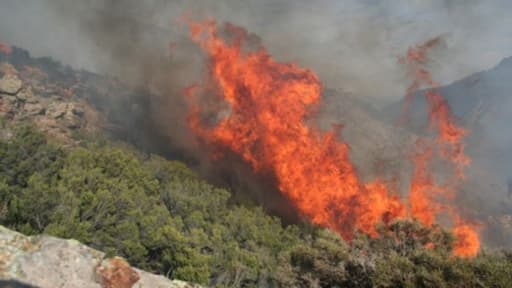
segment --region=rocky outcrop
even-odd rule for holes
[[[21,91],[22,87],[22,83],[20,79],[14,75],[9,75],[9,74],[0,79],[0,94],[3,94],[11,96],[15,96]]]
[[[72,131],[82,129],[89,130],[93,130],[97,128],[99,118],[98,114],[87,102],[80,99],[73,99],[69,97],[67,90],[63,89],[51,89],[52,85],[47,85],[51,88],[41,88],[46,86],[41,84],[43,71],[26,68],[21,72],[11,65],[3,62],[0,66],[0,117],[14,121],[30,121],[43,131],[57,138],[66,142],[71,142]]]
[[[106,288],[127,288],[131,287],[138,288],[148,287],[155,288],[163,287],[176,288],[191,288],[199,286],[176,280],[170,280],[164,277],[139,270],[130,266],[124,259],[117,257],[106,259],[104,253],[86,246],[74,240],[66,240],[43,235],[29,237],[0,226],[0,287],[28,287],[55,288],[59,287]]]

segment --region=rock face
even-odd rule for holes
[[[22,83],[20,79],[14,75],[7,75],[1,79],[0,80],[0,93],[8,95],[14,96],[20,92],[22,88]]]
[[[73,240],[66,240],[43,235],[29,237],[0,226],[0,287],[32,287],[51,288],[62,287],[105,288],[127,288],[131,287],[138,288],[148,287],[155,288],[163,287],[178,288],[191,288],[199,286],[176,280],[170,280],[164,277],[139,270],[130,266],[124,259],[117,257],[105,259],[105,254]]]
[[[0,117],[15,122],[26,121],[30,121],[41,130],[65,142],[71,142],[72,131],[79,130],[87,130],[89,131],[97,129],[98,123],[98,114],[84,99],[70,98],[65,89],[51,89],[52,84],[44,85],[40,83],[38,75],[44,75],[43,71],[25,68],[20,72],[13,66],[5,62],[0,64]]]

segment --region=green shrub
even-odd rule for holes
[[[463,259],[452,256],[453,236],[439,227],[425,227],[416,222],[402,221],[378,227],[380,237],[372,238],[359,233],[349,244],[334,233],[307,223],[284,227],[278,218],[269,216],[260,208],[229,204],[230,192],[205,183],[183,164],[152,155],[143,155],[125,145],[110,142],[104,137],[99,142],[83,137],[81,147],[63,149],[56,144],[50,143],[44,135],[26,126],[14,128],[12,138],[0,139],[0,223],[27,234],[46,233],[60,237],[76,239],[112,255],[119,255],[127,258],[135,266],[174,278],[220,287],[509,287],[512,282],[512,257],[510,253],[485,251],[473,259]]]

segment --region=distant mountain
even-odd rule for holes
[[[504,59],[495,67],[486,71],[476,73],[438,89],[448,102],[455,115],[466,125],[484,124],[482,121],[488,121],[497,116],[506,116],[504,115],[489,115],[489,113],[506,113],[505,105],[508,109],[512,103],[510,91],[512,91],[512,56]],[[413,121],[409,124],[409,128],[420,128],[421,123],[426,123],[427,118],[425,106],[427,104],[421,94],[425,91],[420,91],[414,96],[410,106],[409,115]],[[383,109],[383,114],[394,117],[400,114],[404,105],[404,100],[400,100]],[[508,115],[512,118],[512,114]]]
[[[472,157],[473,161],[470,173],[476,173],[468,177],[477,187],[471,187],[471,191],[476,190],[481,198],[480,206],[490,205],[480,210],[490,210],[497,209],[501,212],[510,213],[510,205],[499,207],[498,203],[511,202],[511,198],[507,195],[506,186],[507,180],[512,179],[512,130],[510,126],[512,122],[512,56],[504,59],[496,66],[488,70],[476,73],[437,89],[446,99],[459,123],[466,127],[470,133],[467,139],[467,152]],[[425,91],[420,91],[414,95],[411,102],[407,120],[399,124],[414,133],[420,134],[428,132],[428,118],[425,99],[422,94]],[[403,99],[382,109],[383,118],[392,123],[398,123],[404,104]]]

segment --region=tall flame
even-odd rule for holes
[[[455,243],[455,254],[463,256],[472,256],[478,252],[480,244],[475,225],[462,221],[457,209],[453,204],[456,190],[464,178],[464,168],[470,164],[470,159],[464,152],[463,138],[467,135],[467,131],[462,127],[458,126],[444,97],[437,91],[438,85],[433,79],[431,74],[425,66],[428,50],[439,43],[440,38],[434,38],[422,44],[409,49],[406,56],[399,61],[408,65],[413,81],[407,90],[406,101],[406,110],[413,99],[413,93],[423,86],[430,88],[424,94],[428,108],[430,129],[437,131],[436,141],[419,141],[421,145],[418,145],[419,151],[415,159],[415,170],[412,177],[409,198],[411,216],[418,219],[426,225],[432,225],[438,213],[447,212],[454,223],[453,231],[457,239]],[[442,185],[436,182],[430,170],[429,164],[432,160],[435,147],[440,152],[440,156],[453,165],[455,177],[449,181],[448,185]]]
[[[225,29],[229,37],[222,37],[215,21],[190,22],[191,37],[206,53],[210,62],[210,76],[213,82],[192,86],[185,91],[191,105],[188,123],[200,140],[219,151],[232,151],[239,155],[258,172],[269,172],[275,176],[279,190],[290,200],[300,213],[316,224],[332,229],[346,239],[351,239],[357,230],[376,237],[376,224],[407,217],[407,203],[403,201],[381,181],[377,180],[367,183],[361,181],[349,159],[349,145],[339,141],[338,126],[327,132],[322,132],[314,125],[307,122],[318,108],[321,99],[322,85],[316,73],[292,63],[282,63],[275,61],[263,47],[250,51],[245,51],[248,35],[245,30],[227,23]],[[207,109],[200,101],[201,90],[220,96],[229,106],[229,112],[215,123],[205,123],[203,116]],[[429,155],[425,155],[425,168],[416,172],[424,181],[428,185],[431,177],[426,173]],[[425,224],[433,224],[435,215]],[[434,209],[429,205],[418,210]],[[412,212],[415,217],[422,217],[420,213]],[[423,192],[417,196],[425,196]]]

